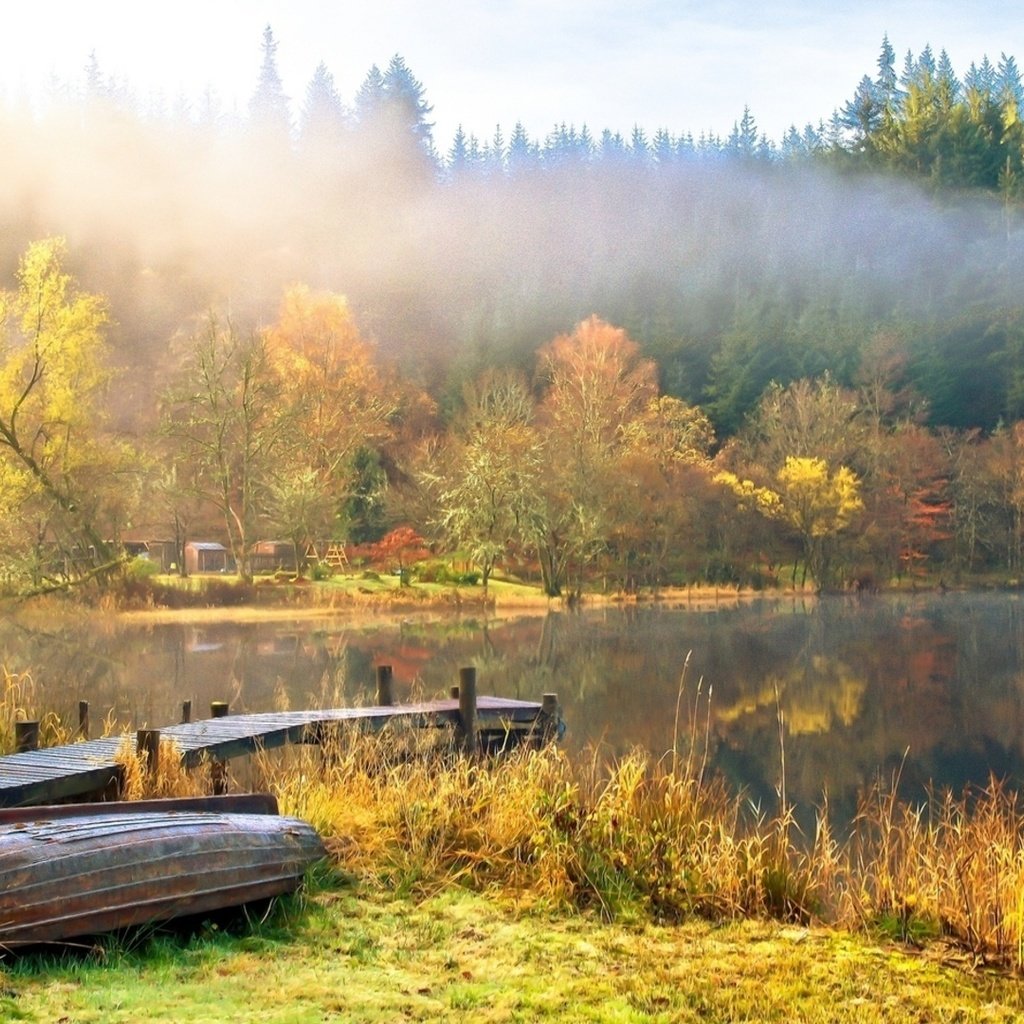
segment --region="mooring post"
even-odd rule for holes
[[[15,721],[15,748],[18,753],[37,750],[39,746],[40,722],[36,721]]]
[[[211,781],[214,795],[222,795],[228,792],[228,784],[225,761],[214,758],[211,762]],[[216,718],[227,717],[229,712],[229,703],[224,701],[212,701],[210,705],[211,717]]]
[[[547,743],[558,737],[560,717],[560,711],[557,693],[544,693],[542,699],[542,704],[538,719],[541,742]]]
[[[182,702],[181,720],[181,724],[188,724],[191,722],[192,700],[186,700]]]
[[[157,775],[159,764],[160,730],[140,729],[137,732],[137,754],[143,762],[146,773],[151,778]]]
[[[395,703],[394,699],[393,680],[393,673],[391,665],[379,665],[376,670],[377,692],[377,703],[381,706],[391,706]]]
[[[477,684],[475,667],[460,667],[459,674],[460,681],[459,688],[459,714],[461,726],[461,736],[464,751],[469,754],[475,753],[477,749],[477,730],[476,726],[477,710]]]
[[[89,702],[84,700],[80,700],[78,715],[79,723],[78,732],[81,739],[86,740],[90,739]]]

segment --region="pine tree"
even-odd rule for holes
[[[461,123],[457,127],[452,144],[447,155],[447,165],[449,176],[453,179],[457,179],[465,174],[470,162],[470,155],[466,136]]]
[[[260,133],[277,134],[287,137],[290,132],[290,118],[288,102],[277,67],[276,58],[277,43],[269,23],[264,29],[262,46],[263,58],[256,90],[249,104],[250,123]]]
[[[936,71],[936,62],[930,44],[926,44],[917,61],[917,77],[920,79],[931,78],[935,77]]]
[[[608,129],[603,129],[599,148],[602,161],[610,164],[622,161],[627,153],[626,143],[620,133],[613,133]]]
[[[888,105],[895,110],[899,104],[898,80],[895,70],[895,52],[890,42],[887,33],[883,37],[880,55],[877,62],[878,74],[875,81],[879,101],[884,105]]]
[[[954,71],[951,61],[946,50],[942,49],[936,68],[937,99],[941,110],[948,111],[961,99],[962,86]]]
[[[855,150],[862,151],[867,149],[875,132],[881,127],[883,118],[883,105],[879,100],[876,86],[866,74],[859,83],[852,99],[843,106],[840,116],[842,126],[852,133]]]
[[[394,54],[382,79],[384,98],[391,121],[400,129],[408,131],[422,146],[426,152],[433,152],[432,134],[433,124],[426,120],[434,108],[426,102],[424,86],[412,73],[401,56]]]
[[[652,150],[655,162],[659,167],[664,167],[673,163],[676,157],[676,145],[667,129],[661,128],[655,132],[652,144]]]
[[[801,158],[806,155],[803,138],[796,128],[792,123],[787,130],[783,134],[780,147],[780,154],[783,159],[789,161]]]
[[[500,124],[497,124],[490,145],[487,162],[489,171],[500,173],[504,171],[506,155],[506,146],[502,129]]]
[[[515,176],[524,173],[537,164],[536,146],[531,141],[522,122],[517,120],[510,138],[508,149],[508,171]]]
[[[996,91],[1001,104],[1013,104],[1019,113],[1024,97],[1024,88],[1021,81],[1021,76],[1014,57],[1001,53],[996,73]]]
[[[749,106],[745,106],[741,120],[735,124],[727,142],[727,149],[733,155],[745,159],[755,157],[758,153],[758,133],[756,123],[750,110]]]
[[[903,70],[899,79],[899,84],[905,90],[916,81],[918,70],[918,65],[911,50],[909,48],[905,54]]]
[[[630,148],[630,154],[633,160],[639,164],[646,164],[650,158],[651,152],[646,135],[642,127],[635,124],[631,135]]]
[[[384,104],[385,95],[383,74],[375,63],[370,68],[355,97],[355,114],[358,124],[363,127],[370,127],[380,117]]]
[[[344,108],[335,85],[333,76],[322,61],[317,67],[307,89],[301,124],[301,137],[304,144],[331,145],[341,140],[346,127],[346,117]]]

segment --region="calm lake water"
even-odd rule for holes
[[[1024,775],[1024,603],[1015,595],[949,595],[769,600],[691,609],[642,606],[490,619],[427,615],[364,624],[348,618],[263,624],[176,625],[52,624],[42,630],[7,620],[0,627],[3,661],[9,671],[31,670],[36,685],[35,712],[56,711],[75,722],[78,700],[89,700],[94,724],[109,711],[126,727],[158,726],[177,721],[185,698],[203,715],[211,700],[228,700],[236,713],[320,704],[372,703],[377,664],[392,664],[398,698],[445,695],[463,665],[477,666],[480,692],[526,699],[557,691],[568,727],[565,743],[575,750],[597,745],[611,757],[639,745],[659,756],[693,735],[711,766],[768,812],[776,809],[784,759],[787,796],[806,809],[820,802],[826,789],[836,818],[852,816],[857,793],[874,780],[890,781],[898,771],[905,796],[924,797],[929,782],[958,791],[995,773],[1017,788]]]

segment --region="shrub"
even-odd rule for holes
[[[160,567],[153,561],[147,557],[143,556],[135,556],[127,565],[125,570],[128,577],[137,580],[145,580],[150,579],[160,573]]]

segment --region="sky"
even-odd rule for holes
[[[5,4],[0,41],[0,88],[10,97],[38,94],[52,78],[77,84],[93,51],[103,74],[128,83],[142,100],[155,94],[197,100],[210,87],[228,108],[244,109],[256,85],[264,26],[270,25],[278,44],[278,68],[296,114],[315,69],[322,60],[332,73],[342,99],[348,104],[373,64],[383,69],[397,52],[424,86],[439,151],[446,151],[458,125],[486,141],[499,123],[507,140],[517,120],[538,140],[560,123],[631,133],[637,124],[651,136],[656,131],[728,134],[748,106],[760,131],[777,142],[788,126],[824,121],[851,96],[863,74],[874,75],[883,34],[888,34],[901,68],[906,50],[946,49],[959,75],[987,54],[994,64],[1005,51],[1024,66],[1024,5],[1015,0],[851,0],[836,4],[820,0],[618,0],[376,0],[372,3],[316,0],[185,0],[159,5],[143,0],[40,0]]]

